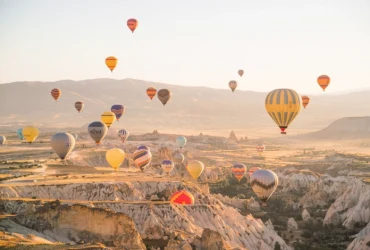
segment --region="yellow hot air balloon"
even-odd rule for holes
[[[101,120],[108,128],[115,122],[116,118],[115,114],[113,112],[107,111],[108,112],[104,112],[101,116]]]
[[[186,167],[187,170],[191,176],[195,179],[197,179],[202,173],[204,169],[204,164],[200,161],[195,160],[191,160],[187,166]]]
[[[117,171],[117,170],[123,162],[125,159],[126,154],[125,153],[124,151],[118,148],[112,148],[106,152],[106,159],[107,161],[114,170]]]
[[[39,134],[39,130],[35,127],[31,126],[26,126],[28,127],[23,128],[22,133],[24,137],[24,138],[27,142],[31,143],[37,138]]]
[[[281,130],[281,134],[286,134],[285,130],[287,129],[289,125],[295,118],[299,113],[301,109],[301,98],[294,90],[290,89],[275,89],[269,93],[266,97],[265,102],[265,106],[266,110],[270,116],[275,122]]]
[[[110,56],[106,58],[105,61],[106,65],[111,71],[112,73],[117,64],[118,59],[112,56]]]

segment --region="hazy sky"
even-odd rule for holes
[[[246,0],[98,0],[0,0],[0,83],[19,81],[52,81],[66,79],[79,80],[97,78],[113,78],[117,79],[132,78],[182,85],[203,86],[218,88],[228,88],[228,82],[234,79],[239,81],[238,89],[245,90],[266,91],[282,87],[292,88],[301,93],[323,93],[315,81],[320,74],[328,74],[332,80],[331,85],[326,89],[328,93],[370,86],[370,0],[268,0],[264,1]],[[120,60],[113,74],[105,65],[105,58],[111,55],[115,56]],[[127,19],[132,17],[139,19],[139,26],[133,35],[126,25]],[[246,71],[241,81],[237,73],[240,68]]]

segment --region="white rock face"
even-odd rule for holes
[[[248,200],[247,201],[247,209],[253,211],[260,211],[260,204],[256,201],[255,201],[254,197],[252,197]]]
[[[310,219],[311,217],[309,213],[305,208],[302,213],[302,217],[304,221],[306,221]]]
[[[305,170],[295,170],[280,172],[277,173],[279,178],[279,185],[283,187],[283,192],[296,191],[303,191],[301,190],[309,189],[312,184],[318,182],[320,179],[320,174],[315,173],[307,169],[303,169]]]
[[[293,231],[298,230],[298,226],[296,220],[295,222],[294,218],[289,218],[287,224],[287,228],[289,231]]]
[[[369,241],[370,243],[370,223],[368,223],[366,227],[360,231],[357,235],[356,235],[351,238],[355,238],[347,248],[347,250],[366,250],[370,249],[370,247],[366,245]]]
[[[213,196],[217,199],[218,199],[224,203],[224,204],[229,205],[235,208],[242,209],[244,209],[246,205],[245,200],[236,198],[236,197],[231,198],[227,196],[224,196],[220,194],[216,194]]]
[[[267,228],[273,230],[274,228],[274,227],[270,219],[266,221],[265,224]]]

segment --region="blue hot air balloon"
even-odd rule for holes
[[[111,108],[111,113],[112,111],[115,115],[118,122],[120,118],[124,113],[125,111],[125,109],[123,105],[120,105],[116,104],[118,105],[113,105]]]
[[[16,131],[18,137],[21,139],[19,140],[23,140],[24,138],[22,131],[24,129],[20,128]]]
[[[187,141],[187,140],[184,136],[180,136],[176,138],[176,146],[180,148],[184,147]]]

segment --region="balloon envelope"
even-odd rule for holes
[[[262,169],[259,167],[251,167],[248,172],[249,177],[250,176],[256,171]]]
[[[177,152],[174,156],[174,160],[175,162],[180,164],[184,162],[185,158],[185,156],[181,153]]]
[[[150,151],[145,149],[138,149],[134,152],[133,157],[134,161],[136,166],[142,170],[142,171],[150,164],[152,157],[152,155]]]
[[[303,96],[301,97],[302,99],[302,104],[304,108],[309,104],[310,98],[307,96]]]
[[[150,148],[144,145],[141,145],[137,147],[137,151],[138,150],[142,149],[150,151]]]
[[[19,128],[16,133],[17,133],[17,135],[21,141],[22,140],[24,139],[23,132],[22,134],[23,129],[21,128]]]
[[[0,145],[3,145],[6,141],[6,137],[4,136],[0,136]]]
[[[51,142],[51,146],[57,155],[63,160],[67,157],[70,152],[74,149],[75,145],[75,138],[69,133],[58,133],[53,135],[50,142]]]
[[[171,160],[164,160],[161,162],[161,166],[163,170],[163,171],[169,174],[174,168],[174,162]]]
[[[126,155],[124,151],[120,149],[116,148],[112,148],[106,152],[106,159],[109,164],[113,169],[117,170],[123,162],[125,159]]]
[[[187,166],[187,170],[191,176],[195,179],[197,179],[202,173],[204,169],[204,164],[200,161],[195,160],[191,160]]]
[[[184,136],[180,136],[176,138],[176,146],[180,148],[184,147],[187,142],[187,140]]]
[[[101,115],[101,120],[108,128],[115,122],[116,118],[115,114],[112,112],[107,111],[102,114]]]
[[[129,132],[127,130],[123,129],[122,129],[118,131],[118,135],[122,142],[124,143],[127,139],[129,136]]]
[[[229,86],[232,91],[233,93],[234,91],[237,87],[237,82],[233,80],[229,82]]]
[[[328,86],[330,83],[330,77],[326,75],[322,75],[318,77],[317,81],[319,85],[323,90],[324,92],[325,90]]]
[[[116,104],[118,105],[113,105],[111,108],[111,112],[115,114],[117,120],[117,122],[124,113],[125,111],[125,109],[123,105],[120,105]]]
[[[299,113],[301,109],[301,99],[299,95],[295,91],[291,89],[275,89],[269,93],[266,97],[265,102],[265,106],[266,110],[275,123],[278,125],[281,131],[281,134],[286,134],[285,130],[287,129],[289,125],[295,118]]]
[[[278,178],[276,174],[273,171],[269,170],[262,169],[254,172],[251,177],[250,184],[252,189],[257,196],[261,201],[266,202],[276,190],[278,183]]]
[[[96,121],[89,124],[88,128],[88,132],[92,139],[98,144],[103,140],[106,135],[108,131],[108,127],[102,122],[98,121]]]
[[[242,77],[244,73],[244,70],[240,69],[239,71],[238,69],[238,73],[240,77]]]
[[[114,70],[117,64],[118,60],[117,58],[113,56],[110,56],[106,58],[105,61],[106,66],[111,70],[111,72]]]
[[[31,143],[37,138],[39,134],[39,130],[35,127],[31,126],[28,126],[23,128],[22,133],[24,137],[27,142]]]
[[[51,94],[53,98],[57,101],[61,95],[61,90],[57,88],[55,88],[51,90]]]
[[[162,103],[163,105],[167,105],[166,104],[170,99],[172,94],[171,93],[168,89],[163,89],[159,90],[157,94],[158,98]]]
[[[78,112],[80,112],[83,108],[84,107],[84,103],[82,101],[78,101],[76,102],[75,103],[75,107]]]
[[[232,168],[232,172],[237,180],[240,182],[240,181],[243,177],[245,174],[247,170],[246,166],[245,165],[240,163],[235,163],[237,164],[234,164]]]
[[[151,87],[149,87],[146,91],[147,94],[151,100],[152,100],[154,96],[155,96],[157,91],[156,90],[155,88]]]
[[[130,19],[128,19],[127,24],[128,28],[132,31],[132,33],[134,32],[138,25],[138,21],[136,19],[132,18]]]
[[[173,193],[169,199],[170,202],[183,205],[193,205],[194,203],[194,197],[190,192],[183,190],[179,191],[178,191],[174,193]]]

